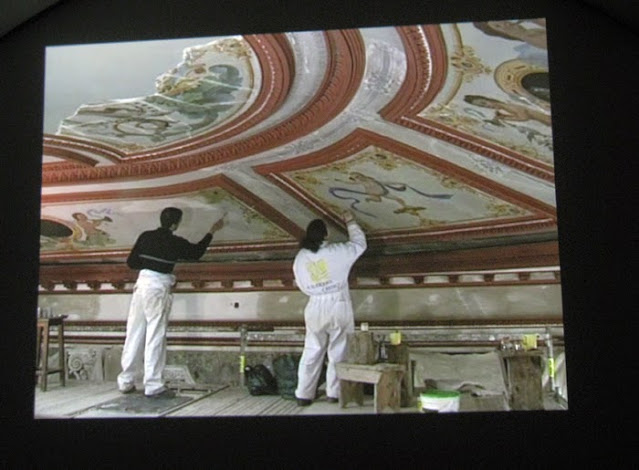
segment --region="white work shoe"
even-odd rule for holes
[[[154,399],[163,398],[173,398],[177,395],[176,394],[173,390],[166,388],[161,391],[161,392],[149,395],[145,393],[145,397]]]
[[[132,383],[132,385],[122,388],[119,389],[120,393],[125,394],[129,394],[133,393],[137,391],[136,387]]]

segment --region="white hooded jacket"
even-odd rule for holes
[[[297,285],[306,295],[311,296],[330,294],[341,292],[348,292],[348,278],[351,267],[367,247],[365,234],[355,221],[350,221],[347,226],[350,241],[335,243],[323,242],[318,251],[314,253],[307,249],[301,249],[294,260],[293,269]]]

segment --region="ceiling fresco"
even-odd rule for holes
[[[416,114],[421,118],[433,121],[495,143],[543,163],[553,165],[548,64],[546,49],[545,24],[541,19],[528,22],[496,22],[464,24],[458,27],[459,42],[448,57],[446,66],[449,71],[436,98]],[[496,38],[505,43],[501,48],[495,49]],[[495,84],[503,94],[495,93]],[[506,46],[510,41],[511,47]]]
[[[221,229],[216,232],[216,242],[212,252],[240,249],[264,249],[270,246],[293,246],[302,232],[282,215],[224,177],[218,176],[202,181],[197,184],[167,186],[157,189],[118,191],[117,198],[113,198],[107,193],[102,201],[99,195],[93,195],[87,200],[76,194],[76,202],[72,205],[74,212],[69,215],[70,205],[66,203],[48,205],[47,210],[41,221],[41,256],[43,260],[62,258],[69,260],[80,259],[87,255],[112,257],[123,250],[129,250],[140,232],[158,225],[158,215],[164,207],[172,206],[179,207],[184,211],[180,234],[188,239],[198,241],[216,220],[223,219],[224,223]]]
[[[110,145],[127,154],[147,151],[160,146],[195,136],[219,126],[233,117],[249,104],[259,86],[255,79],[250,46],[240,38],[228,38],[185,49],[183,61],[174,68],[159,76],[155,82],[156,93],[148,96],[107,101],[101,103],[81,105],[73,116],[63,119],[56,134],[81,138]]]
[[[372,28],[52,47],[46,52],[40,255],[43,262],[122,262],[140,232],[158,226],[160,209],[168,205],[184,208],[185,218],[177,234],[195,241],[220,217],[224,224],[204,260],[290,258],[308,222],[317,216],[328,220],[337,239],[346,236],[338,221],[341,210],[351,209],[368,234],[372,254],[523,244],[557,239],[557,230],[547,43],[543,18],[506,21]]]
[[[282,187],[314,207],[327,218],[337,222],[342,211],[351,210],[370,236],[394,239],[398,233],[427,236],[431,231],[435,237],[464,233],[468,236],[479,228],[485,232],[506,222],[516,231],[516,221],[526,221],[525,231],[530,230],[529,221],[536,220],[547,223],[554,209],[524,198],[453,165],[444,163],[432,156],[364,131],[359,131],[333,146],[310,155],[299,157],[292,162],[277,163],[256,168],[259,173],[266,174]],[[371,145],[370,142],[380,142],[379,146]],[[384,144],[393,150],[384,149]]]

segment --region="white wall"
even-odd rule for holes
[[[562,318],[561,288],[560,284],[481,287],[448,287],[393,289],[361,289],[352,291],[356,320],[461,320],[471,319],[484,320],[552,318]],[[171,319],[175,321],[199,321],[204,320],[221,321],[244,320],[251,321],[262,320],[303,321],[303,309],[307,298],[298,291],[271,291],[267,292],[198,293],[175,293]],[[125,321],[131,294],[57,294],[39,296],[39,306],[52,308],[54,314],[67,314],[70,321]]]

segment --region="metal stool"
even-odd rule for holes
[[[49,374],[60,373],[61,385],[65,387],[66,370],[66,366],[64,344],[64,321],[66,315],[62,316],[47,318],[37,318],[37,325],[36,354],[36,384],[39,376],[41,389],[43,391],[47,391],[47,380]],[[59,358],[59,366],[56,368],[49,368],[49,345],[50,331],[51,327],[57,327],[57,338]]]

